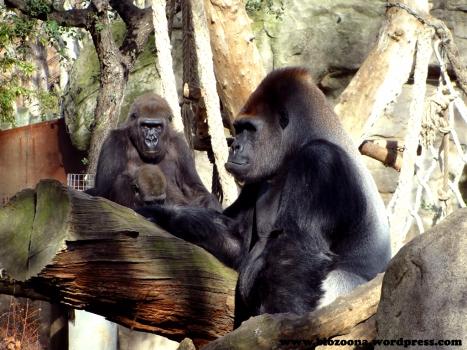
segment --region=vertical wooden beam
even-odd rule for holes
[[[174,129],[182,133],[184,129],[179,103],[179,100],[176,85],[175,75],[173,69],[173,62],[171,54],[171,45],[168,30],[168,24],[166,16],[166,0],[152,0],[151,4],[153,12],[153,20],[155,40],[155,45],[157,53],[156,62],[156,66],[161,78],[163,92],[163,96],[167,101],[173,113],[173,121],[172,121]]]
[[[211,49],[209,32],[207,28],[207,21],[203,2],[198,0],[188,0],[184,2],[184,10],[188,11],[191,15],[192,24],[196,59],[202,98],[206,107],[208,128],[211,139],[211,144],[222,190],[223,200],[223,205],[227,205],[233,202],[237,197],[237,188],[233,178],[225,169],[224,165],[228,157],[228,146],[226,141],[220,108],[220,103],[216,87],[216,79],[214,74],[213,57]]]

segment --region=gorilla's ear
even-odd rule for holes
[[[282,129],[285,129],[287,126],[289,122],[289,117],[287,109],[284,108],[284,107],[279,109],[279,123]]]
[[[134,111],[132,112],[131,112],[129,116],[129,120],[133,120],[132,121],[138,118],[138,114]]]

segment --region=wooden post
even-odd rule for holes
[[[184,129],[180,108],[178,95],[176,87],[176,82],[173,67],[173,62],[171,54],[171,45],[168,30],[168,24],[166,16],[166,0],[151,0],[151,4],[153,13],[153,20],[155,41],[155,45],[157,53],[156,60],[156,65],[157,69],[160,74],[163,91],[163,96],[167,101],[173,113],[173,123],[174,129],[182,133]]]
[[[191,16],[195,48],[200,86],[200,92],[206,108],[208,129],[211,139],[211,144],[222,189],[224,207],[230,204],[236,199],[238,194],[236,185],[232,176],[225,170],[224,166],[228,157],[228,146],[226,141],[220,108],[219,98],[217,94],[213,63],[213,59],[203,2],[201,1],[187,0],[184,5],[184,9],[190,12]]]

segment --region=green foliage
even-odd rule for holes
[[[31,43],[39,43],[45,46],[54,46],[62,59],[66,58],[61,34],[68,33],[72,35],[77,31],[62,27],[55,21],[49,20],[44,22],[22,15],[17,12],[7,10],[5,6],[0,5],[0,123],[8,123],[15,126],[14,104],[18,97],[28,98],[35,97],[39,103],[40,110],[43,118],[49,118],[53,115],[58,114],[59,97],[57,93],[46,91],[33,91],[24,87],[24,82],[29,80],[35,70],[35,65],[30,63]],[[45,17],[51,10],[50,6],[45,0],[27,0],[28,10],[32,15]]]
[[[34,94],[37,99],[39,103],[41,115],[43,120],[47,120],[59,113],[59,104],[60,98],[56,92],[52,91],[51,92],[44,90],[37,90]]]
[[[268,14],[273,16],[277,19],[281,19],[282,16],[285,10],[285,5],[283,0],[248,0],[245,5],[247,13],[251,16],[254,16],[257,12],[262,11]]]
[[[40,16],[46,16],[51,10],[50,4],[43,0],[27,0],[27,7],[30,14],[35,17]]]
[[[248,0],[246,3],[245,8],[246,6],[246,10],[250,15],[253,13],[260,11],[262,7],[263,0]],[[267,0],[267,2],[271,2],[271,0]]]

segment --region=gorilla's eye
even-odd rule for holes
[[[257,130],[257,126],[251,121],[239,121],[234,124],[234,127],[236,134],[239,134],[243,132],[243,131],[247,131],[256,132]]]
[[[285,129],[287,126],[289,122],[289,118],[287,110],[281,110],[280,113],[279,123],[282,129]]]

